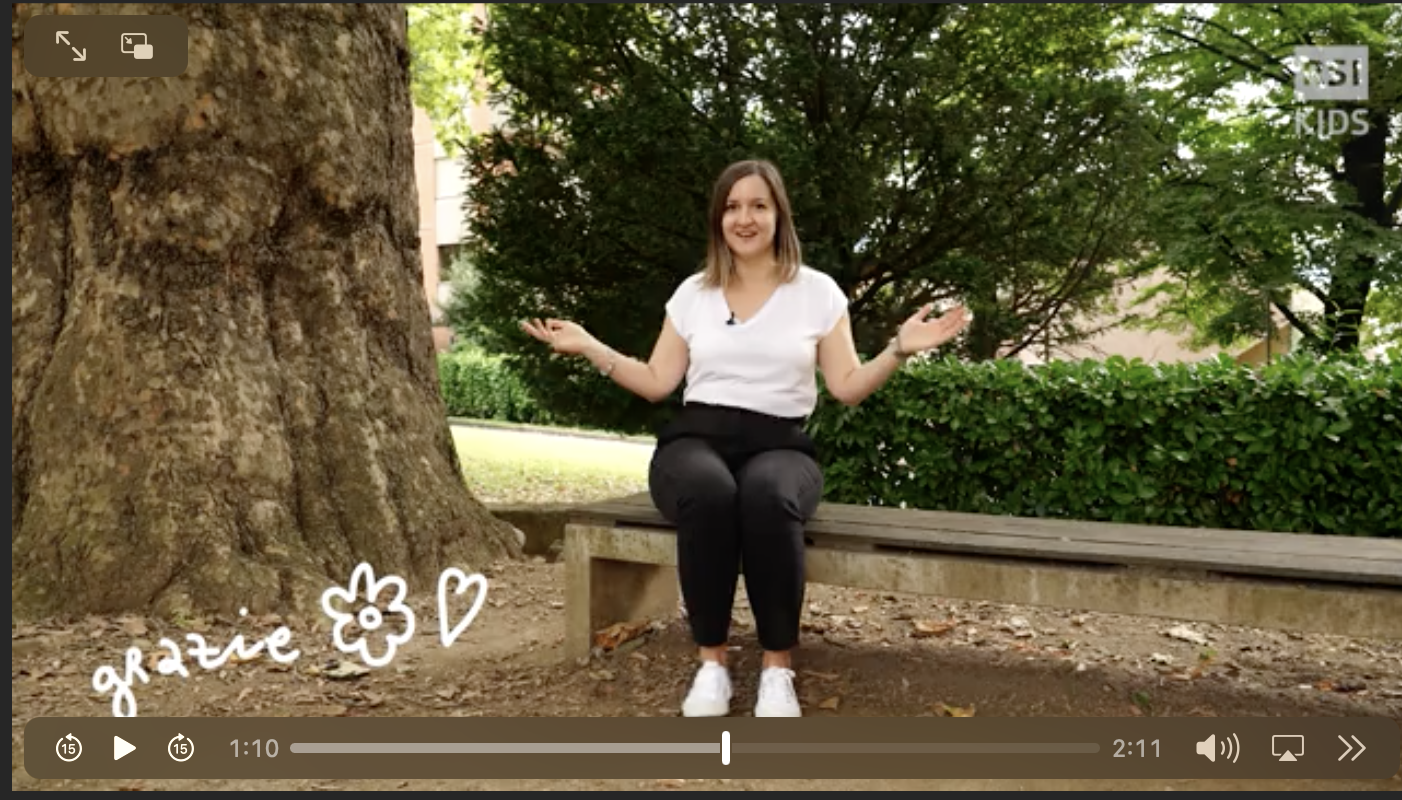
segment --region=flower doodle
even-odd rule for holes
[[[404,603],[407,593],[405,581],[398,576],[388,575],[377,581],[372,568],[367,563],[360,563],[352,573],[348,589],[333,587],[326,590],[321,597],[322,608],[335,622],[332,633],[334,645],[343,653],[359,653],[361,660],[369,667],[383,667],[392,661],[397,648],[412,637],[415,625],[414,612]],[[385,615],[374,605],[379,594],[386,586],[393,586],[396,592],[386,607],[385,614],[402,614],[406,622],[405,630],[400,634],[391,633],[386,636],[387,648],[383,656],[376,658],[371,653],[370,646],[363,635],[350,644],[345,641],[344,634],[345,627],[355,621],[366,634],[373,633],[385,625]],[[354,614],[338,610],[332,604],[333,597],[350,606],[361,597],[369,604]],[[362,583],[365,591],[361,594]]]

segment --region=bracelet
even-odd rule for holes
[[[887,348],[898,361],[902,364],[914,354],[903,351],[899,338],[899,333],[890,340]]]
[[[600,374],[605,377],[610,377],[617,364],[618,358],[618,354],[610,348],[607,351],[609,359],[606,367],[599,369]]]

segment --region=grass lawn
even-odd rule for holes
[[[647,490],[648,465],[652,454],[652,445],[627,441],[612,441],[555,435],[525,430],[493,429],[452,426],[452,432],[467,483],[477,498],[485,503],[569,503],[594,501]]]

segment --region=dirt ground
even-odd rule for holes
[[[803,644],[796,656],[799,695],[807,715],[880,716],[958,715],[997,716],[1227,716],[1380,715],[1402,721],[1402,644],[1193,624],[1185,626],[1202,644],[1166,635],[1177,622],[810,586]],[[659,620],[647,633],[583,664],[563,662],[563,565],[536,559],[483,569],[490,582],[487,605],[451,649],[440,646],[430,592],[413,591],[419,630],[389,666],[355,677],[331,679],[326,668],[346,658],[332,648],[326,619],[155,620],[90,618],[65,624],[12,623],[12,789],[196,789],[190,780],[39,781],[23,770],[23,725],[34,716],[109,716],[112,702],[92,690],[93,671],[102,664],[120,665],[123,650],[135,643],[149,656],[162,636],[182,641],[186,632],[203,631],[212,643],[226,643],[237,633],[260,639],[282,622],[291,627],[302,657],[289,667],[261,658],[207,673],[188,661],[190,680],[160,677],[134,687],[140,716],[675,716],[695,667],[684,620]],[[1401,773],[1390,780],[1345,782],[904,780],[894,781],[694,780],[396,780],[202,781],[197,788],[265,790],[425,789],[1063,789],[1402,789]],[[737,605],[733,663],[738,716],[753,702],[759,665],[752,621],[742,597]]]

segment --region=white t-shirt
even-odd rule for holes
[[[795,280],[780,285],[757,313],[748,321],[726,324],[732,315],[720,288],[704,288],[699,272],[682,283],[666,305],[667,316],[689,347],[689,359],[683,401],[743,408],[779,417],[793,418],[810,416],[817,404],[817,343],[835,327],[847,309],[847,298],[833,279],[826,274],[802,265]]]

